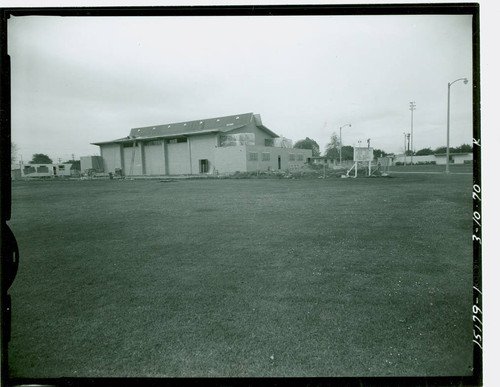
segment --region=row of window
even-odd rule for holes
[[[151,141],[145,142],[146,147],[147,146],[151,146],[162,145],[162,140],[153,140]]]
[[[169,139],[168,142],[169,144],[178,143],[186,143],[187,141],[187,137],[181,137],[177,138]]]
[[[177,138],[174,138],[166,140],[168,144],[182,143],[186,143],[187,141],[187,137],[181,137]],[[164,140],[152,140],[150,141],[144,142],[144,146],[149,146],[162,145],[162,141]],[[134,145],[133,141],[129,143],[124,143],[123,146],[125,148],[134,146]]]
[[[37,172],[48,172],[48,167],[46,166],[38,166],[36,169]],[[31,171],[26,173],[31,173],[35,172],[35,168],[34,166],[24,166],[24,170],[27,171]],[[58,170],[62,170],[63,172],[66,168],[65,165],[58,165]],[[55,167],[54,165],[53,168]]]
[[[289,154],[289,161],[304,161],[304,155],[302,154]],[[258,152],[249,152],[249,161],[258,161]],[[262,156],[261,160],[264,161],[270,161],[270,153],[268,152],[263,152],[261,154]]]

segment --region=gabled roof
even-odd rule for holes
[[[136,128],[131,129],[129,136],[122,138],[110,141],[91,143],[95,145],[128,142],[144,139],[166,138],[180,136],[185,136],[208,133],[227,132],[243,127],[251,123],[254,118],[256,126],[274,138],[280,137],[263,125],[259,116],[252,113],[245,113],[243,114],[190,121],[165,124],[160,125]]]
[[[246,114],[195,120],[191,121],[172,123],[160,125],[136,128],[131,129],[130,133],[130,137],[134,137],[138,138],[143,137],[148,137],[167,136],[177,134],[193,134],[203,132],[215,132],[231,130],[236,126],[240,127],[249,124],[253,116],[253,113],[246,113]]]

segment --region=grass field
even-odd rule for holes
[[[21,248],[19,273],[10,291],[13,302],[13,331],[9,359],[12,377],[165,376],[400,376],[471,375],[472,358],[472,304],[471,175],[442,175],[408,174],[392,178],[304,180],[189,180],[173,182],[147,181],[38,181],[13,183],[13,205],[11,226]]]

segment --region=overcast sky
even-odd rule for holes
[[[44,153],[56,160],[100,153],[98,147],[89,144],[127,136],[131,128],[251,112],[261,114],[264,125],[279,134],[296,141],[308,137],[317,141],[323,153],[333,131],[338,134],[340,126],[351,123],[342,130],[343,145],[354,145],[369,138],[373,147],[400,154],[403,149],[403,132],[410,132],[409,101],[415,101],[417,108],[414,113],[414,148],[446,146],[447,83],[464,76],[472,81],[472,16],[422,16],[204,17],[95,18],[14,16],[8,23],[8,46],[12,67],[12,136],[24,161],[29,161],[33,153]],[[472,83],[456,82],[451,89],[451,145],[472,144]]]

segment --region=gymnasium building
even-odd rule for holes
[[[131,129],[127,137],[109,141],[92,143],[99,146],[104,172],[108,173],[120,170],[125,175],[133,176],[148,175],[176,175],[209,174],[276,170],[274,171],[298,169],[311,160],[312,151],[307,149],[294,149],[290,140],[281,137],[263,125],[259,114],[248,113],[237,115],[144,127]]]

